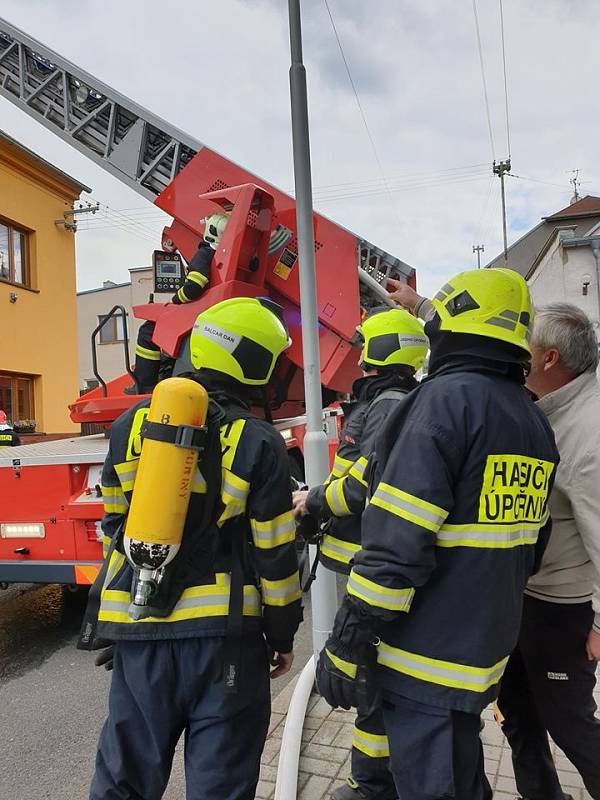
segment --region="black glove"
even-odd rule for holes
[[[354,706],[366,715],[373,708],[377,701],[377,691],[374,678],[376,658],[376,651],[373,645],[376,640],[373,629],[375,621],[346,599],[337,613],[333,631],[320,655],[316,670],[316,682],[320,693],[333,708],[341,707],[347,710]]]
[[[113,668],[114,644],[111,644],[103,648],[98,654],[95,659],[95,665],[101,667],[99,666],[103,666],[107,671],[111,671]]]

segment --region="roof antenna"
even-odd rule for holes
[[[571,171],[573,175],[569,182],[573,185],[574,193],[570,201],[571,206],[572,205],[580,200],[580,196],[578,191],[581,181],[578,181],[579,169],[575,169]]]

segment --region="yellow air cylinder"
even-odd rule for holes
[[[142,445],[139,465],[125,531],[125,535],[131,540],[163,545],[180,545],[198,459],[198,450],[185,448],[145,437]],[[208,407],[208,394],[202,386],[192,380],[174,377],[160,382],[153,391],[149,413],[148,421],[178,426],[182,425],[201,426],[205,424]]]

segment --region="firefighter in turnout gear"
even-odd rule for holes
[[[9,423],[6,413],[2,410],[0,410],[0,447],[9,446],[17,446],[21,444],[20,438]]]
[[[96,661],[113,668],[108,717],[101,732],[90,800],[119,800],[123,798],[159,800],[167,787],[175,745],[184,731],[187,800],[253,800],[270,716],[269,660],[273,667],[271,678],[283,674],[291,667],[293,640],[302,616],[288,460],[284,441],[272,426],[249,412],[251,389],[267,385],[279,356],[290,344],[280,307],[268,299],[236,298],[216,304],[199,315],[190,338],[193,377],[209,392],[210,401],[205,445],[192,479],[192,490],[179,552],[165,569],[149,602],[153,613],[142,620],[130,616],[133,571],[123,550],[123,527],[136,485],[141,449],[149,428],[143,425],[150,408],[147,399],[125,413],[112,426],[109,451],[101,476],[105,513],[102,523],[106,553],[104,567],[90,595],[79,646],[92,650],[109,645]],[[169,503],[169,497],[148,497],[148,502]]]
[[[365,376],[355,381],[352,391],[355,400],[343,405],[344,423],[332,471],[325,484],[305,492],[294,492],[294,502],[297,513],[307,513],[324,523],[324,534],[320,549],[320,559],[324,566],[338,573],[349,575],[354,557],[360,549],[361,535],[361,516],[364,510],[367,491],[366,470],[376,436],[387,418],[417,384],[414,373],[422,367],[428,348],[428,342],[421,323],[406,311],[385,306],[374,310],[357,329],[364,343],[360,361]],[[391,800],[397,796],[388,766],[388,743],[385,735],[381,710],[377,708],[371,713],[357,716],[352,747],[352,777],[333,793],[334,800]]]
[[[525,584],[538,564],[550,531],[547,504],[558,456],[551,428],[523,387],[533,313],[527,285],[521,276],[506,268],[461,273],[444,285],[433,301],[435,313],[425,325],[431,348],[429,375],[390,416],[378,437],[369,476],[369,502],[362,519],[362,548],[355,556],[345,599],[318,664],[317,681],[322,694],[334,707],[368,703],[376,690],[380,691],[392,771],[401,800],[449,797],[458,800],[487,800],[493,796],[485,775],[479,729],[480,712],[495,699],[506,662],[517,641]]]
[[[206,220],[204,235],[196,253],[189,264],[184,285],[173,295],[171,302],[178,305],[195,301],[200,297],[208,285],[210,278],[210,266],[228,221],[228,217],[223,214],[214,214]],[[140,326],[135,350],[136,360],[134,371],[136,385],[125,389],[126,394],[142,394],[151,393],[158,380],[161,355],[160,349],[152,340],[156,323],[147,320]]]

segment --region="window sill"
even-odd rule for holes
[[[105,342],[98,342],[98,345],[102,346],[109,345],[113,345],[117,344],[122,345],[124,342],[124,340],[113,340],[115,341]]]
[[[35,288],[29,287],[22,284],[10,281],[4,278],[0,278],[0,284],[4,284],[25,291],[39,294],[40,290]]]

